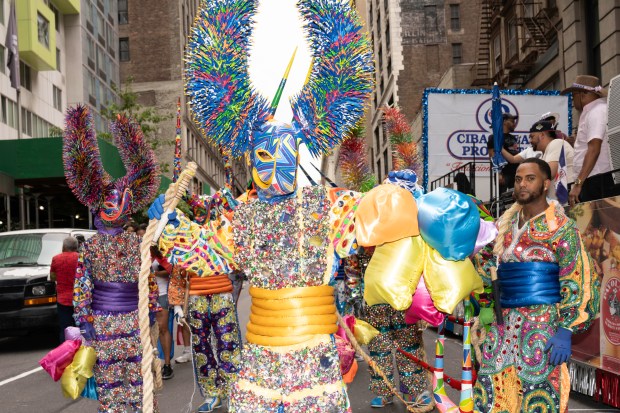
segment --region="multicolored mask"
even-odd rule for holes
[[[258,196],[262,200],[267,200],[291,194],[295,192],[297,169],[299,158],[298,147],[300,130],[294,125],[290,125],[270,120],[262,125],[259,131],[253,134],[254,141],[252,155],[252,177],[256,187]]]
[[[145,141],[139,125],[134,121],[122,116],[112,123],[111,130],[122,161],[128,174],[115,180],[106,172],[101,161],[97,140],[94,130],[92,116],[87,107],[78,106],[68,109],[66,117],[63,154],[65,174],[69,186],[78,200],[89,208],[95,216],[95,222],[99,230],[122,227],[130,218],[131,214],[149,203],[155,195],[160,182],[159,169],[152,150]]]

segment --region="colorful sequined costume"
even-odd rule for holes
[[[142,376],[141,369],[142,353],[138,317],[138,283],[141,262],[140,253],[141,240],[136,234],[123,232],[123,224],[129,220],[131,213],[138,210],[151,201],[159,184],[159,170],[152,151],[145,141],[137,123],[121,115],[110,126],[127,173],[124,177],[114,180],[106,173],[101,162],[91,114],[86,107],[78,106],[67,111],[63,158],[67,181],[75,196],[92,211],[98,233],[85,242],[81,249],[74,287],[73,304],[75,308],[74,316],[85,340],[90,342],[95,349],[97,357],[94,373],[100,405],[99,412],[126,412],[127,407],[138,412],[142,405]],[[151,278],[150,283],[149,305],[151,312],[159,311],[156,282]]]
[[[86,321],[92,322],[97,337],[92,343],[98,355],[94,370],[100,407],[99,412],[125,412],[127,406],[136,410],[140,408],[142,400],[142,376],[141,371],[142,349],[140,341],[137,304],[138,300],[138,276],[140,272],[140,237],[134,233],[122,232],[116,235],[98,233],[84,243],[81,250],[75,282],[74,302],[76,322],[82,324]],[[156,288],[149,298],[153,309],[157,308]],[[127,309],[120,309],[122,305],[126,305]]]
[[[247,63],[253,19],[258,4],[258,0],[202,0],[186,50],[186,92],[193,117],[205,136],[233,157],[250,155],[252,177],[259,199],[236,207],[232,221],[235,247],[234,263],[246,274],[251,285],[252,306],[239,377],[231,389],[229,411],[238,413],[297,412],[346,412],[349,406],[333,334],[337,332],[333,288],[328,285],[339,259],[349,254],[353,243],[353,212],[358,198],[357,194],[318,187],[298,189],[296,183],[300,144],[304,143],[312,155],[317,156],[328,152],[344,140],[363,115],[365,102],[373,88],[372,51],[357,14],[350,3],[337,0],[298,0],[297,6],[304,21],[313,64],[306,84],[290,102],[294,118],[289,125],[273,119],[277,103],[270,107],[250,82]],[[279,100],[280,88],[273,102]]]
[[[483,357],[474,391],[476,409],[481,412],[566,412],[571,380],[565,363],[554,367],[549,360],[549,353],[543,351],[547,342],[555,333],[558,327],[569,329],[575,333],[589,327],[598,306],[598,292],[595,287],[597,275],[585,250],[575,223],[565,215],[561,206],[554,202],[542,213],[528,221],[519,229],[519,206],[509,209],[499,221],[500,234],[497,241],[503,240],[503,253],[499,256],[500,270],[502,263],[534,262],[539,263],[557,263],[559,267],[560,290],[557,304],[542,304],[503,309],[504,326],[493,323],[483,344]],[[534,285],[529,283],[526,296],[534,297],[539,294]],[[514,298],[507,296],[505,288],[501,294],[501,301]],[[506,231],[502,234],[502,223],[506,224]]]
[[[192,352],[196,378],[203,397],[228,398],[230,384],[236,380],[240,362],[241,340],[236,309],[232,294],[233,288],[228,276],[236,270],[233,260],[232,227],[228,219],[220,213],[214,214],[216,210],[229,210],[227,200],[232,198],[226,190],[211,198],[202,201],[195,197],[190,202],[195,214],[196,222],[191,222],[184,216],[180,216],[181,224],[177,229],[170,226],[163,233],[159,243],[160,249],[174,267],[171,273],[168,296],[170,305],[184,305],[186,299],[188,320],[192,334]],[[219,199],[219,205],[213,209],[204,207]],[[215,350],[211,344],[215,342]]]
[[[405,312],[394,310],[389,304],[379,304],[367,307],[365,320],[378,330],[380,334],[373,338],[368,344],[368,350],[371,357],[393,382],[394,363],[393,361],[395,349],[400,348],[421,360],[425,360],[422,336],[422,332],[416,324],[409,325],[405,324]],[[395,363],[398,374],[401,392],[405,395],[411,395],[414,400],[422,393],[430,389],[428,377],[424,369],[396,351]],[[385,382],[374,370],[369,367],[371,378],[369,388],[375,395],[380,396],[391,397],[392,393]]]
[[[307,311],[291,309],[289,315],[280,314],[283,330],[290,329],[290,332],[280,332],[275,328],[271,337],[263,337],[271,327],[265,327],[270,321],[262,319],[271,316],[268,306],[278,300],[260,299],[254,292],[264,290],[271,291],[281,296],[306,288],[325,286],[333,276],[335,253],[342,257],[350,254],[354,236],[353,215],[359,194],[348,191],[328,190],[321,186],[299,188],[295,197],[273,204],[259,200],[237,207],[233,223],[237,262],[244,270],[252,287],[250,293],[253,297],[253,308],[248,331],[248,343],[243,350],[241,371],[232,391],[230,412],[278,412],[281,407],[287,412],[344,412],[350,407],[340,372],[340,366],[334,338],[329,332],[329,322],[324,333],[317,333],[307,321],[312,319]],[[328,293],[320,295],[321,305],[314,306],[318,314],[321,306],[332,306],[325,313],[331,315],[332,334],[336,332],[336,321],[332,287],[322,287]],[[286,345],[264,345],[270,338],[286,340],[287,333],[296,344]],[[295,310],[306,315],[296,317]]]

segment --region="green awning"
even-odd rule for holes
[[[64,178],[64,173],[62,157],[62,138],[43,138],[12,140],[0,140],[0,172],[12,177],[15,181],[24,180],[59,178]],[[104,140],[98,139],[100,154],[105,169],[114,179],[124,176],[126,172],[119,154],[115,146]],[[165,191],[168,187],[171,181],[168,177],[162,175],[160,190]]]

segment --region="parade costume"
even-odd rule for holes
[[[327,286],[333,275],[338,258],[348,255],[354,245],[353,213],[360,194],[318,186],[297,189],[298,146],[303,141],[314,156],[325,153],[340,143],[363,114],[365,100],[372,89],[372,58],[368,40],[360,33],[361,23],[349,4],[335,0],[300,0],[297,5],[305,20],[309,43],[314,53],[313,67],[306,85],[292,102],[294,119],[291,125],[276,122],[265,100],[252,89],[247,70],[247,55],[257,1],[220,0],[203,1],[193,28],[186,54],[186,89],[193,118],[205,135],[235,157],[251,152],[252,176],[259,198],[236,207],[232,221],[233,236],[222,241],[222,245],[230,245],[236,267],[244,271],[251,285],[252,312],[239,376],[231,388],[229,412],[346,412],[349,407],[334,338],[337,318],[332,287]],[[208,243],[212,233],[192,232],[192,242]]]
[[[571,381],[564,361],[570,354],[570,334],[585,330],[593,320],[599,302],[596,274],[574,222],[565,215],[562,208],[554,200],[544,212],[528,220],[519,228],[520,205],[516,204],[503,215],[498,224],[500,233],[496,241],[495,253],[499,258],[498,276],[501,290],[499,301],[503,309],[504,325],[493,323],[482,346],[483,355],[474,392],[476,409],[481,412],[566,412]],[[560,342],[569,340],[564,358],[558,358],[554,351],[547,352],[550,343],[561,350]],[[488,273],[484,282],[489,284]]]
[[[138,317],[138,279],[140,272],[140,238],[134,233],[124,233],[122,227],[129,219],[131,214],[151,202],[159,183],[159,171],[152,150],[147,146],[138,124],[120,115],[112,125],[112,132],[127,174],[115,181],[107,174],[102,165],[93,126],[92,116],[85,106],[68,109],[64,139],[64,164],[67,181],[75,196],[92,211],[98,233],[82,244],[74,286],[73,303],[75,310],[74,317],[85,339],[91,342],[97,355],[94,371],[100,405],[99,412],[125,412],[127,407],[137,411],[142,407],[142,375],[141,371],[142,349],[140,339]],[[151,312],[158,311],[156,283],[151,279],[152,290],[149,299]]]
[[[192,334],[191,343],[195,377],[206,403],[212,403],[216,405],[228,396],[230,384],[236,380],[240,362],[241,340],[236,309],[232,293],[233,287],[228,275],[235,273],[237,267],[233,261],[232,228],[226,214],[230,212],[237,203],[227,190],[222,190],[212,197],[204,199],[194,196],[187,200],[192,209],[195,217],[193,222],[181,214],[178,228],[170,226],[165,230],[159,242],[160,249],[170,263],[170,278],[168,298],[171,306],[185,306],[183,313],[187,312],[188,323]]]

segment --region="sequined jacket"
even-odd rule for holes
[[[74,286],[73,300],[74,310],[74,318],[78,324],[89,320],[91,315],[91,304],[94,281],[125,283],[137,283],[139,278],[141,262],[140,253],[140,239],[138,234],[124,232],[117,235],[98,233],[82,244],[80,251]],[[154,312],[162,310],[157,302],[158,296],[157,284],[152,274],[149,278],[149,309]]]

